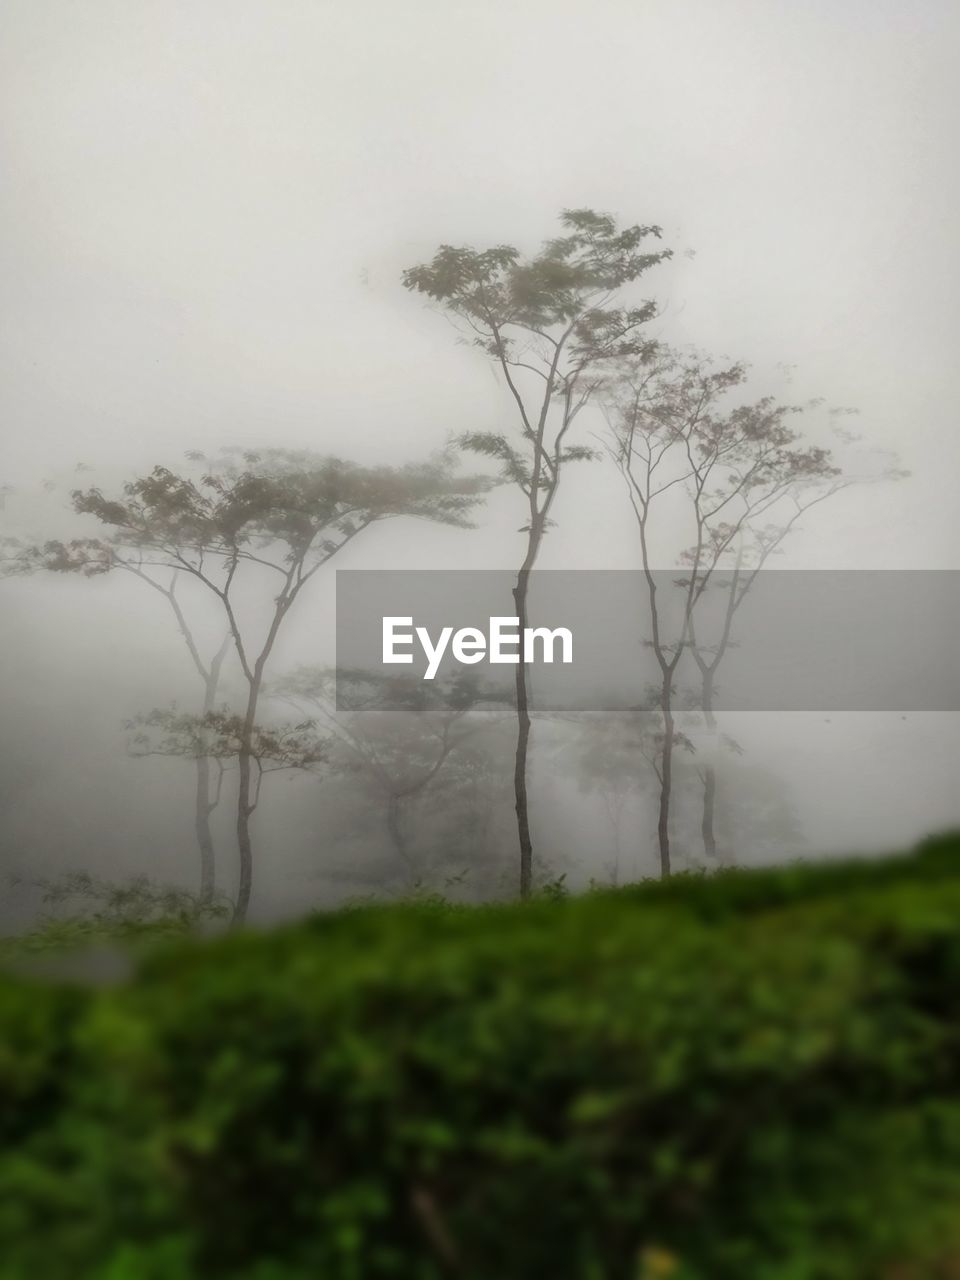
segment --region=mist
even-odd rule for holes
[[[0,225],[4,324],[0,352],[2,533],[22,548],[105,535],[102,521],[72,509],[71,491],[96,488],[109,498],[158,465],[199,477],[230,449],[250,451],[254,473],[271,450],[307,450],[369,468],[432,465],[462,436],[516,431],[515,404],[500,371],[440,303],[402,285],[402,275],[446,245],[514,245],[527,256],[558,234],[561,210],[602,210],[623,226],[655,224],[670,256],[630,285],[630,300],[657,304],[643,331],[652,343],[750,365],[744,398],[849,408],[837,457],[859,480],[801,520],[770,567],[786,570],[960,570],[956,484],[960,459],[951,390],[958,329],[954,60],[960,16],[944,3],[757,3],[446,5],[439,3],[150,3],[15,0],[4,7],[2,152],[6,182]],[[331,711],[320,673],[352,662],[336,643],[335,570],[517,570],[526,548],[524,497],[508,484],[490,484],[459,524],[394,509],[344,546],[296,601],[269,655],[258,721],[266,728],[315,718],[322,760],[274,761],[250,816],[257,848],[249,918],[260,923],[371,895],[393,897],[427,888],[474,901],[516,892],[513,706],[503,697],[429,703],[415,712]],[[198,893],[194,756],[137,740],[137,717],[154,709],[196,712],[201,694],[190,652],[163,596],[127,573],[54,572],[37,564],[0,579],[0,845],[3,929],[19,932],[42,910],[42,883],[80,872],[118,883],[138,876]],[[959,822],[960,716],[953,710],[720,711],[720,732],[735,746],[717,757],[721,866],[895,851]],[[534,714],[528,770],[536,884],[581,887],[657,876],[657,777],[629,725]],[[570,441],[599,453],[564,472],[536,569],[641,571],[635,516],[609,439],[618,401],[599,388],[571,429]],[[712,869],[699,840],[703,761],[695,708],[682,708],[671,833],[674,871]],[[235,750],[208,755],[225,773],[212,821],[217,889],[232,904],[238,892]],[[226,635],[218,601],[188,574],[177,591],[206,662]],[[649,533],[654,569],[675,571],[688,544],[679,498]],[[238,596],[244,626],[262,637],[276,593],[257,568]],[[229,649],[214,705],[242,710],[245,673]],[[461,448],[444,474],[499,479],[496,462]],[[449,723],[457,747],[437,764],[434,742]]]

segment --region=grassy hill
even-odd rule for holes
[[[960,1256],[960,836],[943,837],[900,859],[702,877],[526,905],[455,909],[432,903],[344,911],[276,931],[173,946],[142,961],[133,979],[104,990],[7,976],[0,983],[0,1277],[52,1280],[362,1280],[466,1277],[472,1280],[839,1280],[957,1276]]]

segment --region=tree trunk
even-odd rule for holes
[[[716,781],[716,772],[713,764],[708,764],[704,772],[703,809],[701,829],[705,854],[711,860],[717,860],[717,847],[714,828],[715,816]]]
[[[210,816],[216,806],[210,794],[210,770],[209,757],[203,753],[198,756],[196,763],[195,830],[200,853],[200,896],[202,902],[209,903],[215,895],[216,883],[216,863]],[[227,648],[226,640],[212,663],[205,681],[203,716],[208,715],[214,708],[221,667]],[[207,743],[201,742],[202,753]]]
[[[206,731],[202,727],[199,734],[196,775],[194,827],[200,854],[200,900],[208,904],[214,897],[216,886],[215,851],[209,817],[217,803],[210,795],[210,773]],[[204,696],[201,715],[205,718],[214,708],[222,666],[231,643],[232,633],[228,630],[219,649],[207,668],[202,661],[192,633],[175,595],[177,573],[168,589],[159,588],[168,600],[192,660],[204,683]]]
[[[671,860],[669,830],[669,820],[672,786],[672,764],[674,741],[674,723],[671,701],[671,680],[669,675],[665,675],[661,695],[661,707],[664,725],[664,734],[661,761],[660,791],[658,821],[658,839],[661,877],[666,879],[671,873]]]
[[[196,761],[195,829],[200,855],[200,897],[202,902],[207,903],[213,899],[215,892],[215,852],[210,821],[210,816],[213,806],[210,799],[210,771],[209,760],[206,755],[200,755]]]
[[[258,671],[251,683],[238,756],[239,775],[237,817],[237,832],[239,863],[239,879],[237,897],[233,915],[233,925],[240,925],[246,921],[252,890],[253,868],[253,853],[250,829],[250,818],[255,807],[252,789],[252,742],[259,694],[262,677]]]
[[[516,672],[516,692],[518,728],[514,776],[515,803],[520,851],[520,899],[529,899],[532,889],[532,861],[533,853],[529,822],[527,783],[528,754],[530,731],[527,673],[522,650],[524,630],[527,624],[527,598],[529,582],[529,568],[523,567],[519,572],[513,595],[519,624],[521,650]]]
[[[413,881],[413,867],[402,829],[400,818],[400,797],[392,793],[388,798],[386,820],[387,829],[393,846],[403,863],[407,872],[408,880]]]
[[[703,844],[706,857],[712,861],[717,860],[717,846],[715,832],[715,812],[717,780],[715,767],[712,762],[708,762],[703,773],[703,803],[701,829]],[[701,707],[708,728],[715,730],[716,722],[713,712],[713,671],[705,671],[702,678],[701,695]]]
[[[239,877],[237,897],[232,922],[234,926],[245,923],[252,891],[253,867],[253,852],[250,828],[250,818],[257,804],[259,787],[255,793],[252,786],[253,741],[259,697],[262,687],[265,668],[283,620],[295,600],[299,587],[290,591],[290,583],[300,560],[291,566],[284,591],[278,599],[275,612],[261,652],[252,667],[248,666],[235,625],[232,621],[232,633],[248,685],[248,695],[238,755],[238,773],[237,832],[239,863]]]

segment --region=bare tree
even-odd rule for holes
[[[676,672],[685,649],[692,654],[700,674],[700,706],[709,726],[714,727],[715,675],[730,645],[733,620],[760,569],[809,510],[853,482],[839,468],[831,448],[804,440],[802,416],[816,405],[784,405],[769,397],[730,405],[730,397],[747,383],[747,368],[741,364],[717,367],[703,356],[662,352],[655,362],[626,362],[607,402],[612,435],[610,450],[623,476],[636,519],[651,620],[651,645],[660,669],[659,703],[664,732],[657,765],[660,782],[658,840],[661,875],[671,873],[670,826],[673,755],[677,740],[674,706]],[[680,504],[681,517],[692,530],[693,540],[678,557],[689,573],[675,583],[681,594],[680,619],[674,635],[667,637],[652,559],[652,515],[671,494]],[[740,556],[731,576],[720,635],[712,645],[697,635],[698,607],[718,570],[733,556]],[[704,795],[703,837],[708,856],[716,857],[713,812],[717,775],[709,762],[703,771]]]

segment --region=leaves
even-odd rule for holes
[[[123,1275],[197,1280],[201,1277],[418,1276],[433,1280],[447,1271],[422,1223],[424,1205],[471,1275],[505,1277],[669,1276],[708,1280],[790,1275],[850,1280],[887,1275],[905,1257],[930,1276],[956,1243],[960,1114],[957,1104],[957,837],[912,858],[677,879],[671,884],[570,897],[557,880],[532,904],[451,910],[435,898],[391,908],[354,908],[293,927],[168,949],[149,958],[130,982],[95,991],[9,979],[0,985],[0,1226],[10,1280]],[[118,918],[152,920],[153,887],[117,886]]]
[[[470,513],[489,485],[480,477],[456,477],[445,459],[397,468],[365,467],[301,451],[267,450],[243,453],[239,467],[229,453],[198,479],[161,466],[124,485],[121,497],[107,497],[96,487],[72,494],[76,512],[92,516],[113,531],[111,547],[152,557],[150,562],[197,571],[204,555],[232,562],[259,550],[277,550],[279,567],[324,559],[371,522],[403,514],[451,525],[468,526]],[[106,544],[87,539],[86,546],[104,548]]]
[[[601,311],[590,306],[590,301],[638,279],[646,270],[671,256],[669,250],[643,254],[638,251],[643,240],[661,236],[659,227],[634,225],[618,232],[614,217],[584,209],[563,211],[560,220],[567,234],[546,242],[538,254],[526,260],[514,246],[501,245],[485,250],[441,245],[431,262],[405,270],[402,278],[405,288],[427,296],[476,324],[492,355],[501,351],[502,329],[510,324],[532,331],[551,328],[592,312],[593,320],[583,320],[582,338],[602,328]],[[624,312],[609,326],[621,329],[621,333],[650,317],[646,308],[639,312]]]
[[[113,881],[76,871],[53,879],[43,878],[32,882],[32,887],[40,890],[44,909],[28,933],[5,942],[0,950],[8,956],[25,956],[107,944],[155,942],[160,939],[191,934],[223,921],[230,912],[225,900],[201,898],[179,887],[158,883],[143,875],[120,881]]]
[[[28,545],[12,539],[6,540],[9,556],[4,559],[7,572],[23,574],[41,571],[60,573],[77,573],[87,577],[94,577],[109,572],[116,564],[113,550],[109,544],[99,539],[91,538],[79,538],[68,541],[51,540],[39,545]]]
[[[502,434],[487,432],[468,432],[457,437],[456,443],[461,449],[501,461],[501,479],[515,484],[523,490],[528,491],[531,483],[531,470],[530,465]]]
[[[245,734],[244,717],[225,709],[199,714],[182,713],[172,708],[154,710],[140,714],[127,722],[126,727],[130,733],[129,748],[132,755],[161,755],[190,758],[233,759],[240,754]],[[314,718],[298,722],[272,726],[254,725],[250,735],[250,752],[255,761],[277,768],[308,769],[324,764],[329,760],[332,738],[319,732]]]
[[[404,287],[432,298],[461,323],[464,334],[497,365],[516,409],[517,440],[512,442],[501,432],[472,432],[460,437],[460,447],[500,462],[499,480],[516,486],[529,500],[530,520],[523,527],[534,560],[548,522],[548,517],[566,462],[593,460],[596,452],[568,442],[567,432],[600,385],[607,364],[630,357],[648,358],[657,345],[641,337],[642,327],[656,314],[654,303],[618,308],[614,295],[669,256],[671,251],[641,252],[643,241],[660,238],[660,227],[640,224],[620,229],[612,215],[583,208],[563,210],[560,219],[564,234],[546,241],[538,253],[526,258],[512,245],[500,245],[486,250],[442,244],[431,261],[403,272]]]

